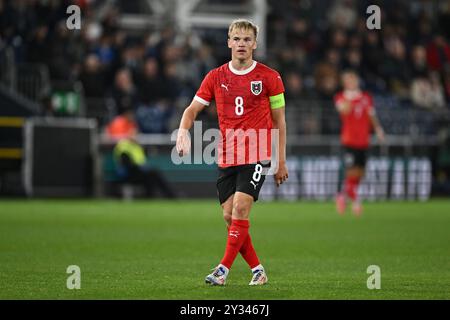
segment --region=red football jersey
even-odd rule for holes
[[[361,149],[366,149],[369,147],[370,137],[372,126],[370,116],[374,113],[373,100],[369,93],[363,92],[359,93],[354,96],[346,96],[345,91],[337,93],[334,99],[336,106],[345,100],[350,102],[351,108],[350,112],[347,114],[340,114],[342,126],[341,129],[341,143],[345,146]]]
[[[248,69],[240,71],[233,68],[230,62],[210,71],[206,76],[193,99],[207,106],[215,98],[222,140],[218,148],[218,166],[225,167],[253,163],[257,161],[269,160],[271,156],[271,134],[272,124],[271,109],[269,97],[275,96],[284,93],[284,86],[279,73],[263,64],[255,61]]]

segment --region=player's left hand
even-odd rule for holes
[[[187,155],[189,153],[191,144],[188,131],[184,129],[179,129],[177,137],[176,145],[176,149],[180,157]]]
[[[278,170],[274,177],[277,187],[278,187],[288,179],[288,170],[285,162],[281,162],[280,161]]]

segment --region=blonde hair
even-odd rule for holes
[[[258,31],[259,31],[259,27],[250,21],[245,19],[239,19],[235,20],[230,24],[228,32],[228,36],[229,38],[234,29],[237,29],[252,30],[255,36],[255,40],[257,39]]]

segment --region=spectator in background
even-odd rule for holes
[[[135,116],[133,108],[126,108],[121,110],[123,111],[118,115],[108,124],[105,131],[108,137],[116,141],[127,138],[135,137],[138,131],[137,125],[135,121]]]
[[[162,77],[158,73],[158,65],[155,59],[151,58],[146,61],[145,71],[140,81],[141,94],[142,98],[136,112],[137,120],[140,130],[144,133],[168,133],[169,129],[169,120],[175,108],[174,102],[179,93],[180,88],[176,76],[176,65],[172,63],[166,65]]]
[[[165,51],[167,47],[172,45],[174,42],[176,35],[174,28],[172,25],[166,25],[162,30],[155,35],[158,39],[155,44],[151,49],[150,53],[154,55],[158,60],[160,63],[165,61],[166,57],[163,57]]]
[[[431,91],[434,97],[434,106],[440,108],[445,106],[446,102],[445,94],[445,90],[442,84],[440,76],[437,72],[431,72],[429,76],[431,85]]]
[[[347,30],[354,28],[357,20],[357,14],[356,7],[353,0],[336,0],[333,7],[328,11],[329,22],[333,28],[337,27],[339,28],[343,28]]]
[[[96,54],[89,54],[86,58],[81,72],[79,78],[83,85],[84,93],[87,98],[95,98],[102,97],[105,92],[105,75],[100,61]]]
[[[101,64],[108,66],[108,65],[112,64],[114,60],[116,57],[116,53],[113,47],[112,43],[112,39],[111,35],[105,34],[103,34],[100,38],[98,45],[94,48],[94,52],[97,56]]]
[[[428,73],[428,67],[426,55],[426,50],[423,46],[419,45],[417,45],[412,49],[411,54],[411,70],[412,76],[413,78],[420,77],[426,77]]]
[[[387,56],[382,65],[382,73],[386,80],[390,91],[403,98],[408,97],[409,93],[410,69],[407,59],[405,45],[399,37],[394,36],[386,41]]]
[[[55,80],[65,81],[69,80],[69,81],[73,80],[74,72],[74,66],[76,59],[77,46],[73,40],[73,34],[67,28],[65,20],[62,20],[57,23],[54,34],[50,43],[50,58],[49,69],[51,78]]]
[[[167,100],[161,100],[154,104],[150,105],[140,104],[136,111],[136,115],[138,126],[141,132],[146,133],[168,133],[169,120],[173,110],[171,106],[167,102]]]
[[[133,77],[137,75],[142,68],[143,64],[143,60],[145,52],[145,48],[142,48],[143,44],[137,40],[133,39],[129,39],[122,51],[121,59],[120,63],[121,67],[125,67],[125,68],[129,69]]]
[[[362,60],[362,56],[360,51],[358,48],[354,48],[347,51],[343,65],[343,69],[363,70]]]
[[[170,186],[159,170],[155,169],[149,167],[149,163],[144,148],[132,137],[120,139],[114,148],[114,158],[116,162],[119,175],[121,176],[124,182],[128,183],[139,184],[145,187],[146,196],[151,197],[156,197],[156,190],[160,190],[163,197],[170,198],[176,198],[175,193]]]
[[[150,57],[145,60],[142,72],[137,76],[137,87],[139,91],[139,102],[150,106],[160,100],[163,96],[165,88],[164,87],[164,82],[159,72],[159,66],[157,61],[154,57]]]
[[[413,80],[411,86],[411,98],[414,104],[421,107],[432,110],[437,108],[441,108],[445,106],[445,97],[444,90],[440,82],[439,76],[436,72],[432,72],[429,77],[419,77]]]
[[[85,22],[84,26],[81,30],[81,35],[80,33],[81,38],[80,45],[81,45],[86,48],[86,54],[91,52],[98,48],[99,44],[99,40],[101,37],[103,31],[101,26],[98,22],[94,21],[89,21],[89,20]]]
[[[362,47],[363,42],[362,39],[362,35],[355,32],[356,33],[351,34],[348,41],[348,47],[351,49],[361,49]],[[364,30],[363,34],[367,31],[365,30]]]
[[[382,86],[383,81],[381,80],[380,73],[379,69],[384,59],[384,53],[379,36],[379,32],[375,31],[369,31],[365,33],[365,37],[362,48],[362,61],[363,68],[362,72],[367,83],[370,88],[381,90],[385,89]]]
[[[310,31],[308,20],[304,18],[295,18],[293,22],[287,26],[286,37],[287,42],[294,47],[298,48],[299,47],[303,49],[304,51],[309,52],[314,48],[315,44],[313,39],[311,35],[311,29]]]
[[[340,55],[344,54],[344,53],[347,48],[348,43],[348,39],[347,35],[345,31],[341,29],[333,29],[331,34],[330,43],[329,47],[337,50],[342,54]],[[328,43],[323,43],[324,46],[328,46]]]
[[[116,113],[121,114],[124,110],[131,109],[135,110],[137,103],[137,94],[130,71],[126,68],[122,68],[116,73],[115,78],[115,83],[112,92],[112,97],[114,101]]]
[[[433,40],[427,47],[427,58],[428,64],[431,70],[437,71],[441,73],[444,71],[444,67],[450,63],[450,46],[447,42],[445,38],[442,34],[436,34],[433,39]]]
[[[426,44],[430,42],[432,40],[434,31],[433,28],[433,23],[430,18],[425,15],[421,15],[423,16],[418,17],[417,22],[415,22],[412,30],[409,31],[416,35],[414,36],[417,40],[416,39],[416,43],[421,44]]]
[[[172,107],[176,98],[179,96],[180,88],[181,90],[181,85],[178,79],[177,68],[177,63],[167,63],[164,67],[164,72],[163,74],[165,91],[164,92],[164,97],[168,104]]]
[[[286,81],[285,90],[286,88],[286,95],[287,99],[292,100],[304,98],[308,97],[307,96],[306,89],[305,91],[303,80],[300,73],[298,72],[292,71],[287,73],[285,77]]]
[[[316,68],[314,75],[315,83],[315,87],[319,97],[320,98],[328,100],[332,99],[338,88],[338,71],[336,67],[328,63],[319,63]]]
[[[109,6],[111,7],[107,8],[101,21],[102,29],[103,29],[105,34],[114,34],[118,29],[120,15],[121,13],[118,6]]]
[[[298,70],[300,67],[297,63],[295,55],[295,52],[289,48],[287,48],[277,53],[277,62],[280,66],[280,68],[283,72],[288,70],[292,70],[293,69]]]
[[[338,70],[341,69],[342,64],[342,60],[341,51],[335,48],[332,48],[328,50],[325,55],[325,62],[329,64]]]
[[[27,54],[27,60],[32,63],[41,63],[48,64],[50,55],[50,50],[48,40],[48,26],[43,23],[38,25],[33,31],[28,47]]]
[[[206,44],[201,44],[193,53],[191,48],[189,49],[185,49],[185,51],[189,50],[189,53],[185,54],[183,63],[178,63],[177,67],[177,71],[178,77],[186,86],[185,90],[181,94],[186,97],[190,97],[195,94],[196,89],[205,75],[212,69],[216,67],[217,63],[213,55],[212,47]]]

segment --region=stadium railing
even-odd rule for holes
[[[17,92],[34,101],[40,101],[49,94],[51,86],[50,83],[49,71],[47,66],[43,64],[27,64],[18,64],[16,67],[16,84],[15,88]]]

